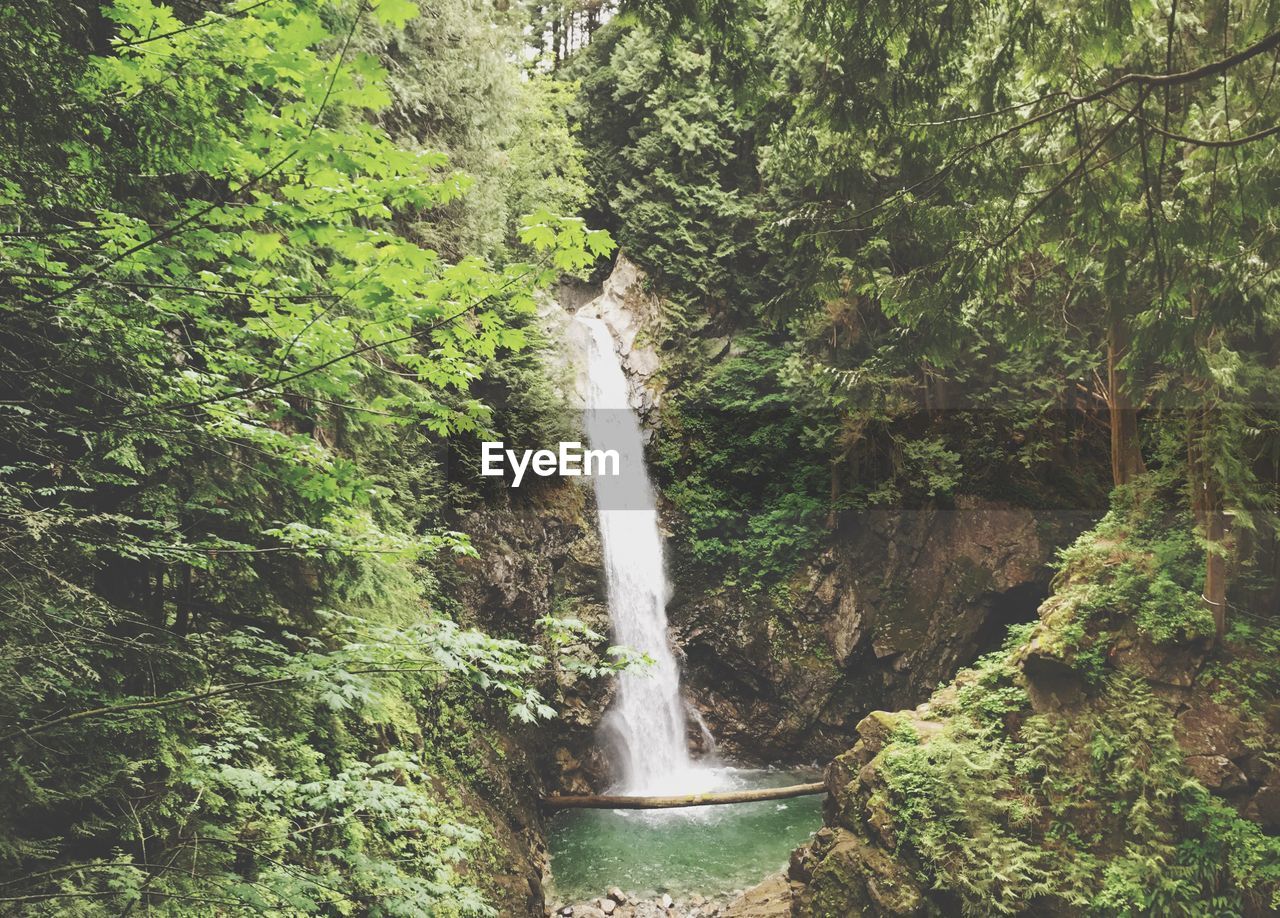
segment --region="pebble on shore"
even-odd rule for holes
[[[549,913],[557,918],[717,918],[722,912],[726,902],[712,900],[701,894],[694,894],[680,901],[665,893],[659,897],[648,899],[635,898],[615,886],[609,888],[603,896],[584,902],[556,905]]]

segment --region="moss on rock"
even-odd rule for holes
[[[1159,553],[1179,538],[1174,519],[1153,519],[1150,501],[1136,520],[1131,509],[1115,514],[1066,553],[1056,595],[1043,605],[1039,623],[1014,630],[1004,650],[986,657],[915,711],[871,714],[858,725],[858,743],[831,762],[827,827],[795,861],[796,901],[799,916],[954,914],[1098,914],[1262,915],[1280,907],[1280,838],[1267,834],[1270,806],[1280,772],[1265,754],[1280,728],[1280,665],[1266,653],[1280,645],[1280,629],[1242,623],[1210,657],[1192,627],[1175,640],[1147,628],[1153,594],[1130,579],[1126,562]]]

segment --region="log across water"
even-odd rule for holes
[[[740,791],[670,796],[569,795],[545,797],[543,804],[550,809],[591,808],[616,809],[650,809],[720,805],[782,799],[826,793],[826,785],[822,782]]]

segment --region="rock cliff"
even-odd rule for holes
[[[749,758],[797,757],[824,761],[846,746],[855,724],[871,707],[915,704],[983,651],[996,647],[1008,624],[1031,619],[1048,590],[1052,554],[1090,522],[1085,513],[1036,511],[963,496],[954,508],[873,512],[848,521],[819,556],[795,575],[783,591],[752,595],[714,588],[700,592],[679,583],[670,613],[687,656],[690,690],[720,742]]]
[[[825,825],[810,844],[795,853],[788,871],[742,897],[742,909],[765,902],[771,910],[741,914],[806,917],[951,915],[966,909],[1041,915],[1175,913],[1179,902],[1199,903],[1211,888],[1220,914],[1273,915],[1280,861],[1279,769],[1272,751],[1280,720],[1280,689],[1274,661],[1276,630],[1251,622],[1247,608],[1237,609],[1242,621],[1217,648],[1195,632],[1172,637],[1143,626],[1132,602],[1117,602],[1118,569],[1141,554],[1109,533],[1089,532],[1079,541],[1110,570],[1080,569],[1078,549],[1033,625],[911,710],[872,712],[857,725],[857,741],[828,765]],[[1182,888],[1154,886],[1153,858],[1186,880]]]

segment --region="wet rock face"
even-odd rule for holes
[[[1261,751],[1269,748],[1280,729],[1280,706],[1274,705],[1249,717],[1239,705],[1222,703],[1216,696],[1217,686],[1212,680],[1200,680],[1195,683],[1183,702],[1175,723],[1175,737],[1185,756],[1184,760],[1191,775],[1213,793],[1233,804],[1242,815],[1258,823],[1269,832],[1280,830],[1280,771],[1271,755]]]
[[[538,635],[538,620],[547,615],[576,618],[602,636],[595,644],[566,648],[584,655],[601,655],[608,645],[609,624],[599,538],[591,490],[572,483],[538,488],[528,499],[476,512],[464,522],[479,557],[458,560],[460,600],[481,627],[493,634],[531,640]],[[537,731],[523,741],[537,761],[540,776],[551,790],[566,793],[588,793],[604,780],[605,762],[595,740],[595,730],[611,696],[612,686],[607,680],[593,680],[556,666],[549,681],[539,689],[555,706],[559,715],[550,728]]]
[[[458,560],[460,598],[464,606],[497,631],[530,630],[538,618],[566,605],[599,606],[603,588],[599,541],[589,490],[572,484],[530,490],[530,498],[471,513],[462,523],[471,536],[479,557]]]
[[[1037,606],[1047,593],[1052,553],[1091,522],[1084,513],[1039,513],[976,498],[959,498],[956,508],[872,512],[846,523],[825,552],[795,577],[782,597],[747,596],[678,580],[670,614],[687,657],[687,679],[713,733],[729,749],[754,758],[804,757],[826,759],[847,746],[855,724],[872,707],[912,706],[981,653],[998,647],[1009,623],[1034,620]]]
[[[470,534],[478,557],[456,559],[454,569],[443,573],[467,620],[494,635],[536,642],[539,633],[538,620],[549,614],[577,618],[607,637],[608,625],[594,508],[589,489],[571,485],[530,489],[515,500],[481,509],[458,521],[458,527]],[[490,789],[470,804],[486,812],[496,837],[499,863],[492,871],[499,896],[493,903],[502,915],[544,915],[542,880],[546,865],[545,827],[538,800],[546,792],[587,792],[597,787],[605,765],[594,741],[595,727],[608,700],[609,685],[554,667],[538,688],[561,712],[553,724],[521,729],[499,718],[491,726],[502,748],[502,758],[489,765]],[[568,649],[599,653],[608,642],[606,637],[597,646]]]
[[[613,270],[603,286],[601,294],[581,309],[582,313],[600,318],[609,329],[616,341],[623,368],[631,388],[630,403],[649,430],[657,421],[657,409],[661,399],[661,387],[656,377],[662,363],[656,345],[662,302],[646,289],[646,278],[642,270],[623,255],[619,255]]]

